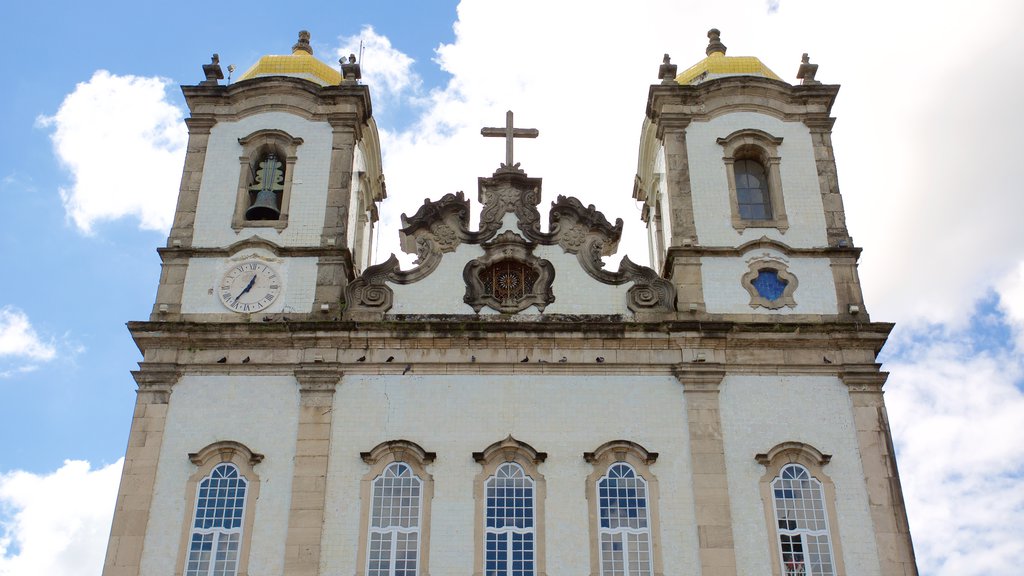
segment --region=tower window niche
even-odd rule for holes
[[[269,129],[258,131],[238,140],[244,151],[240,159],[240,171],[238,191],[232,226],[236,230],[248,227],[271,227],[282,229],[287,226],[294,168],[297,157],[297,147],[302,144],[302,138],[295,138],[280,130]]]
[[[742,277],[741,283],[751,296],[750,304],[751,308],[761,307],[775,310],[785,307],[795,308],[797,304],[793,295],[798,285],[798,279],[789,271],[786,263],[772,259],[759,259],[749,263],[748,272]]]
[[[789,228],[785,208],[780,169],[781,159],[777,149],[783,138],[773,136],[761,130],[747,129],[737,131],[716,141],[724,148],[723,161],[725,165],[731,209],[731,220],[733,227],[741,232],[747,228],[775,228],[784,234]]]

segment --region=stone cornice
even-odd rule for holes
[[[760,111],[787,120],[802,120],[808,117],[819,118],[830,114],[840,85],[800,85],[794,86],[782,81],[752,76],[731,76],[709,80],[696,85],[658,84],[650,86],[646,117],[658,123],[663,118],[676,123],[685,118],[705,120],[725,111],[745,110]]]
[[[235,120],[253,114],[270,111],[287,111],[309,119],[328,120],[342,118],[347,122],[358,126],[367,122],[372,114],[369,88],[364,85],[322,86],[314,82],[296,77],[272,76],[239,81],[227,86],[211,85],[181,86],[182,91],[193,118],[199,116],[214,115],[220,120]]]

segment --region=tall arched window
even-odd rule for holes
[[[538,452],[528,444],[509,437],[493,444],[482,452],[473,452],[473,457],[483,468],[475,480],[476,520],[474,566],[474,574],[489,576],[533,576],[545,574],[545,533],[544,518],[545,480],[537,468],[546,458],[546,453]]]
[[[628,440],[613,440],[603,444],[594,451],[584,453],[584,460],[593,466],[593,471],[587,478],[586,497],[591,508],[590,518],[591,550],[591,574],[603,576],[648,576],[664,574],[658,538],[659,529],[657,480],[649,468],[657,461],[658,454],[647,450],[639,444]]]
[[[423,481],[414,474],[412,468],[404,462],[393,462],[373,481],[372,509],[369,530],[369,539],[367,557],[367,576],[414,576],[418,574]]]
[[[507,462],[498,467],[494,475],[487,480],[485,488],[487,502],[485,536],[485,573],[489,576],[532,576],[535,572],[535,537],[534,482],[525,472],[522,466],[513,462]]]
[[[430,507],[433,490],[433,480],[425,467],[434,461],[436,454],[423,450],[418,444],[405,440],[391,440],[378,445],[369,452],[361,452],[361,457],[371,467],[361,482],[361,498],[365,511],[362,517],[360,543],[357,555],[357,576],[416,576],[428,573]]]
[[[238,467],[231,463],[220,463],[199,484],[184,576],[234,576],[238,569],[248,481],[240,474]]]
[[[763,166],[757,159],[751,158],[737,159],[734,163],[734,172],[738,205],[740,218],[747,220],[772,220],[772,208],[767,175]]]
[[[780,475],[771,483],[783,575],[830,576],[835,575],[828,520],[821,483],[810,475],[807,469],[798,464],[788,464],[782,468]]]
[[[716,140],[724,149],[723,159],[731,209],[731,219],[733,227],[740,231],[750,228],[775,228],[784,234],[789,228],[782,187],[780,147],[784,139],[757,129],[742,129]]]
[[[789,441],[777,445],[766,453],[755,455],[756,461],[766,467],[761,480],[762,500],[772,540],[770,548],[774,566],[771,574],[777,576],[842,576],[845,572],[840,545],[840,538],[835,509],[835,487],[824,469],[832,457],[805,443]]]
[[[188,506],[183,524],[178,558],[174,573],[186,576],[234,576],[247,573],[249,552],[256,503],[259,497],[260,479],[254,467],[262,461],[264,456],[235,441],[220,441],[209,445],[197,452],[188,454],[189,459],[196,467],[188,482],[185,498]]]
[[[627,463],[619,462],[612,465],[598,483],[599,526],[602,576],[649,576],[653,569],[652,563],[650,525],[648,515],[648,497],[646,481]]]

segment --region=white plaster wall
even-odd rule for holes
[[[362,185],[360,173],[366,171],[363,153],[363,143],[359,142],[355,147],[350,192],[348,216],[345,231],[347,243],[351,250],[355,245],[356,237],[356,231],[359,215],[359,197],[363,193],[361,189]],[[354,254],[353,257],[357,266],[361,265],[362,255]]]
[[[567,314],[615,314],[632,315],[627,306],[626,294],[632,283],[614,286],[601,283],[586,273],[580,265],[575,255],[565,253],[561,246],[536,246],[534,256],[550,261],[555,270],[555,277],[552,285],[555,301],[545,308],[544,314],[562,313]],[[437,268],[427,277],[415,283],[404,285],[389,283],[394,292],[393,306],[388,314],[474,314],[473,310],[463,299],[467,290],[462,271],[468,262],[483,255],[484,249],[477,245],[462,244],[452,253],[445,254]],[[519,313],[525,315],[538,313],[536,306]],[[497,314],[495,310],[485,307],[480,314]]]
[[[769,546],[776,546],[774,533],[766,523],[765,510],[760,497],[760,480],[766,469],[754,460],[754,454],[765,453],[777,444],[788,441],[804,442],[833,457],[823,470],[835,484],[837,517],[844,562],[848,573],[860,576],[880,575],[878,555],[848,392],[839,379],[829,376],[757,376],[727,375],[721,386],[720,401],[724,445],[739,574],[764,574],[771,563]]]
[[[764,236],[780,241],[792,247],[820,247],[826,245],[824,210],[822,204],[810,130],[802,122],[785,122],[764,114],[753,112],[733,112],[712,119],[706,122],[693,122],[687,129],[687,153],[691,182],[695,222],[700,242],[707,246],[736,246]],[[778,150],[781,158],[780,169],[785,206],[790,228],[784,234],[773,228],[750,228],[739,232],[732,227],[726,167],[722,159],[725,149],[715,141],[739,129],[759,129],[784,139]]]
[[[243,118],[234,122],[218,122],[211,131],[202,178],[194,228],[193,245],[197,247],[217,247],[231,245],[239,240],[257,234],[277,244],[285,246],[319,245],[325,216],[330,156],[333,135],[329,123],[325,121],[314,122],[285,112],[268,112]],[[294,167],[287,228],[281,231],[268,227],[245,228],[237,232],[230,228],[236,201],[239,178],[239,158],[244,151],[237,140],[258,130],[270,128],[283,130],[293,137],[303,138],[303,143],[297,149],[297,159]]]
[[[758,249],[749,251],[740,257],[701,257],[701,271],[706,308],[708,313],[820,314],[838,314],[838,305],[830,262],[825,258],[787,258],[777,251],[768,249]],[[761,307],[750,308],[751,295],[742,284],[742,277],[749,272],[749,265],[751,261],[765,256],[786,262],[789,272],[797,278],[798,285],[794,293],[795,307],[791,308],[787,306],[774,310]]]
[[[249,576],[277,576],[283,573],[284,549],[291,495],[291,485],[298,419],[298,389],[294,378],[285,376],[210,376],[186,375],[175,386],[171,395],[140,572],[147,575],[171,574],[177,560],[183,531],[193,512],[194,502],[185,502],[187,481],[196,469],[186,456],[218,441],[229,440],[240,442],[253,451],[264,454],[265,460],[253,468],[260,478],[260,492],[254,508],[255,522],[251,542]]]
[[[460,244],[454,252],[444,254],[438,267],[429,275],[420,281],[404,285],[389,283],[394,293],[393,304],[389,314],[474,314],[473,309],[463,301],[466,286],[462,275],[465,264],[469,261],[483,255],[483,249],[477,245]]]
[[[227,313],[231,311],[223,305],[217,293],[216,289],[226,271],[232,266],[252,255],[258,255],[275,268],[282,280],[282,293],[272,305],[261,311],[262,313],[289,312],[303,313],[312,311],[315,294],[317,267],[317,257],[276,258],[267,250],[250,250],[241,252],[231,258],[191,258],[185,277],[182,301],[182,313]]]
[[[510,435],[549,455],[537,470],[546,478],[546,558],[548,574],[588,574],[590,541],[585,480],[594,470],[581,456],[609,440],[630,439],[661,455],[651,469],[659,482],[661,530],[660,541],[666,567],[698,565],[685,404],[679,384],[673,377],[547,376],[408,376],[346,376],[336,393],[326,503],[329,513],[324,525],[321,571],[325,574],[355,574],[360,515],[366,513],[359,500],[360,481],[370,468],[358,455],[387,440],[408,439],[437,454],[436,461],[426,469],[434,478],[429,569],[431,575],[472,574],[474,544],[474,479],[482,470],[471,455]]]

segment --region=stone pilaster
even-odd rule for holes
[[[681,246],[687,241],[696,244],[697,236],[695,223],[688,163],[688,156],[686,142],[686,129],[690,122],[690,117],[665,113],[658,120],[658,138],[663,142],[665,157],[666,183],[669,201],[670,242],[671,246]]]
[[[135,576],[139,574],[145,535],[149,517],[159,458],[172,386],[177,382],[181,374],[178,366],[169,364],[142,364],[142,370],[132,372],[138,386],[136,403],[115,509],[102,576]]]
[[[700,574],[704,576],[736,576],[737,571],[730,504],[719,403],[719,388],[725,372],[711,367],[699,370],[677,370],[674,375],[683,384],[689,431],[689,440],[692,462],[693,488],[699,544]]]
[[[831,140],[831,130],[836,118],[825,116],[812,116],[804,119],[804,123],[810,129],[821,195],[825,214],[827,237],[829,246],[838,246],[840,241],[851,242],[847,228],[843,201],[839,189],[837,172],[833,148]]]
[[[300,410],[292,486],[291,505],[285,549],[285,573],[289,576],[315,576],[319,574],[322,537],[334,394],[343,374],[338,364],[315,363],[299,365],[294,371],[300,390]]]
[[[889,373],[883,372],[844,373],[841,377],[848,388],[852,404],[857,440],[863,468],[871,516],[874,525],[882,576],[917,576],[916,558],[914,553],[886,410],[884,405],[882,387]]]
[[[328,117],[333,130],[327,201],[321,241],[322,246],[338,248],[337,256],[321,256],[318,263],[317,285],[315,295],[315,313],[324,304],[328,305],[327,313],[329,318],[339,317],[344,288],[347,284],[352,271],[351,257],[345,257],[344,253],[347,246],[347,226],[350,200],[356,142],[360,134],[360,118],[354,114],[336,114]]]
[[[197,114],[185,120],[189,133],[184,166],[174,220],[167,245],[173,247],[189,247],[192,243],[193,231],[200,188],[211,130],[216,123],[216,118],[211,115],[201,115]]]

